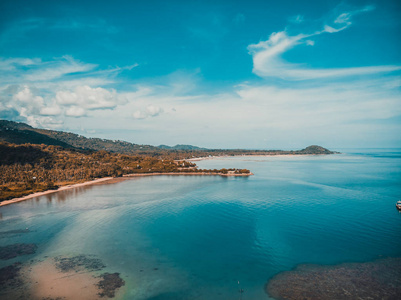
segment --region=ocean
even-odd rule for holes
[[[255,174],[249,177],[193,176],[160,176],[136,178],[112,184],[94,185],[51,194],[0,208],[0,246],[20,243],[37,244],[36,253],[0,261],[0,269],[15,262],[30,263],[54,257],[68,257],[83,255],[99,258],[106,266],[103,271],[119,273],[125,284],[117,294],[117,299],[269,299],[264,287],[270,279],[281,272],[291,270],[302,264],[332,265],[350,262],[367,262],[389,257],[401,257],[401,215],[395,207],[396,201],[401,199],[401,149],[343,149],[341,154],[318,156],[229,157],[210,159],[196,162],[200,168],[248,168]],[[0,293],[1,300],[8,296]]]

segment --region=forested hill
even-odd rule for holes
[[[297,155],[298,154],[312,155],[319,154],[333,154],[338,152],[334,152],[320,146],[314,145],[313,145],[299,151],[295,151]]]
[[[301,150],[288,151],[278,150],[255,150],[233,149],[207,149],[189,145],[177,145],[172,147],[164,145],[157,146],[141,145],[118,140],[112,140],[96,138],[88,138],[77,134],[66,132],[34,128],[26,124],[3,120],[0,120],[0,141],[16,144],[41,144],[59,146],[66,148],[81,150],[91,150],[98,151],[102,150],[115,153],[126,154],[131,154],[143,156],[162,157],[175,160],[201,157],[216,156],[253,155],[316,155],[333,154],[336,153],[319,146],[313,145]]]
[[[185,145],[177,144],[179,145],[171,146],[163,145],[159,145],[158,148],[168,150],[210,150],[206,148],[201,148],[196,146],[190,145]]]
[[[0,120],[0,141],[16,144],[24,144],[28,143],[33,144],[40,144],[61,146],[65,148],[74,148],[88,150],[103,150],[118,153],[134,153],[144,151],[158,150],[158,148],[150,145],[140,145],[118,140],[111,140],[96,138],[87,138],[77,134],[66,132],[34,128],[26,124],[3,120]]]

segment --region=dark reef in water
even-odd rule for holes
[[[78,272],[83,269],[89,272],[99,271],[106,267],[100,259],[99,259],[84,255],[80,255],[72,257],[55,257],[55,265],[60,271],[65,272],[74,271]],[[101,291],[99,292],[99,296],[103,297],[114,298],[116,290],[125,285],[125,281],[119,277],[120,273],[104,273],[97,277],[101,279],[97,285]]]
[[[2,290],[6,288],[13,288],[18,287],[22,285],[22,282],[20,276],[21,263],[17,262],[9,266],[3,267],[5,268],[0,268],[0,289]]]
[[[115,295],[115,291],[126,284],[124,280],[120,278],[119,273],[105,273],[101,275],[98,277],[103,279],[98,283],[98,286],[101,290],[102,291],[98,294],[102,297],[106,297],[113,298]]]
[[[309,299],[307,300],[330,299],[400,299],[401,291],[401,258],[387,258],[365,263],[346,263],[332,266],[312,265],[300,265],[294,270],[280,273],[274,277],[266,284],[265,289],[270,296],[276,299]]]
[[[77,271],[81,268],[83,268],[87,270],[88,271],[97,271],[102,269],[106,267],[105,266],[100,259],[94,258],[89,257],[84,255],[78,255],[80,256],[70,257],[55,257],[56,267],[63,272],[66,272],[74,270]]]
[[[5,260],[11,259],[22,255],[34,254],[35,253],[37,249],[37,245],[35,244],[25,244],[21,243],[19,244],[15,244],[9,245],[2,247],[0,247],[0,259]]]

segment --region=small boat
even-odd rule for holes
[[[397,201],[396,206],[397,209],[400,210],[401,210],[401,201]]]

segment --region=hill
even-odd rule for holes
[[[207,148],[203,148],[191,145],[184,145],[178,144],[174,146],[160,145],[159,144],[158,148],[168,150],[208,150]]]
[[[39,132],[32,127],[26,124],[3,120],[0,120],[0,141],[8,142],[15,144],[24,144],[28,143],[33,144],[43,144],[50,145],[61,146],[65,148],[71,148],[72,146],[62,141],[56,139],[48,135]]]
[[[112,140],[96,138],[88,138],[77,134],[61,131],[57,131],[34,128],[24,123],[13,122],[13,121],[0,120],[0,141],[16,144],[24,144],[28,143],[61,146],[65,148],[73,148],[85,150],[93,150],[97,151],[102,150],[118,153],[131,153],[143,151],[158,150],[158,148],[150,145],[140,145],[118,140]]]
[[[304,149],[297,151],[297,154],[317,155],[326,154],[333,154],[338,152],[334,152],[320,146],[315,145],[311,145]]]
[[[173,146],[161,145],[157,147],[149,145],[141,145],[119,140],[112,140],[96,138],[88,138],[74,133],[34,128],[26,124],[10,121],[0,120],[0,141],[16,144],[41,144],[50,145],[79,150],[104,151],[123,154],[132,154],[140,156],[147,156],[177,160],[213,156],[259,155],[323,155],[336,153],[320,146],[313,145],[301,150],[286,151],[280,150],[254,150],[232,149],[210,149],[202,148],[190,145],[177,145]]]

